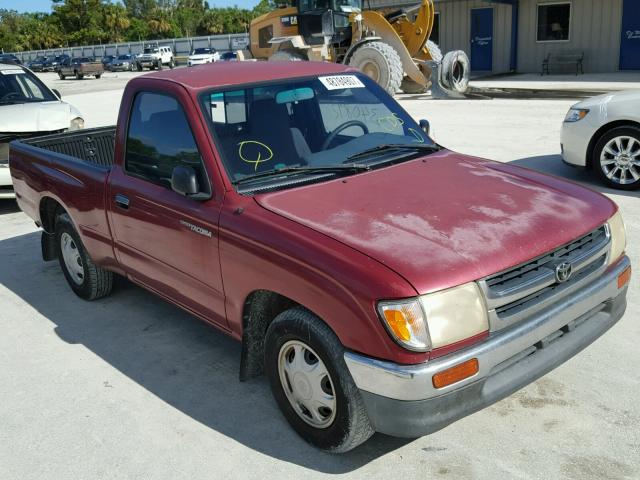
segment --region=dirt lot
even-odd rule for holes
[[[39,236],[31,221],[18,211],[13,201],[0,204],[0,436],[0,478],[5,479],[91,479],[318,478],[328,474],[346,478],[497,479],[640,479],[640,387],[638,339],[640,335],[640,291],[637,278],[631,284],[627,314],[610,332],[574,359],[518,393],[431,436],[408,442],[378,435],[357,450],[342,456],[325,455],[304,444],[290,429],[278,411],[264,379],[241,384],[237,381],[240,346],[178,309],[123,281],[110,297],[94,303],[83,302],[71,293],[56,263],[43,263],[39,258]],[[419,96],[404,96],[400,102],[416,118],[430,119],[438,142],[457,151],[530,167],[583,183],[607,194],[619,204],[627,222],[629,253],[635,266],[640,264],[640,193],[621,193],[602,188],[589,175],[562,165],[559,156],[559,126],[571,101],[540,100],[432,101]],[[42,77],[85,113],[88,126],[114,123],[123,85],[133,74],[105,74],[102,80],[61,81],[49,73]]]

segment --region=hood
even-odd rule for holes
[[[606,197],[578,185],[523,168],[443,151],[423,158],[341,179],[255,196],[255,200],[266,209],[323,233],[381,262],[405,278],[420,293],[427,293],[473,281],[525,262],[567,243],[603,224],[615,212],[616,206]]]
[[[628,90],[608,93],[592,97],[579,102],[573,106],[577,108],[587,108],[599,105],[603,103],[620,102],[632,102],[636,103],[640,102],[640,89]]]
[[[49,131],[57,130],[68,128],[72,119],[79,116],[79,112],[68,104],[60,101],[29,103],[10,105],[4,105],[0,106],[0,132],[26,132]]]

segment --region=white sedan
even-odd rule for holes
[[[42,83],[31,71],[19,65],[7,64],[0,63],[0,199],[15,197],[10,174],[8,161],[9,151],[9,144],[13,139],[26,138],[82,128],[84,127],[84,120],[78,110],[70,104],[61,101],[59,93],[51,90]]]
[[[640,90],[630,90],[593,97],[573,105],[566,116],[562,128],[561,139],[562,157],[566,163],[591,169],[610,187],[627,190],[640,189]]]
[[[191,54],[188,58],[187,64],[189,67],[208,63],[212,63],[220,60],[220,54],[213,48],[204,47],[194,49]]]

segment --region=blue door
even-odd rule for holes
[[[471,28],[470,32],[471,44],[471,71],[492,71],[493,41],[493,8],[478,8],[471,10]]]
[[[640,70],[640,10],[637,0],[624,0],[623,7],[623,11],[620,52],[620,62],[619,66],[620,70]]]

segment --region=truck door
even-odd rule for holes
[[[218,221],[222,196],[212,195],[211,170],[201,155],[208,147],[197,142],[193,127],[202,128],[199,124],[191,125],[179,97],[163,92],[143,91],[134,97],[126,134],[126,145],[122,146],[121,159],[112,171],[109,190],[110,216],[117,258],[131,279],[171,299],[198,315],[226,327],[223,291],[218,250]],[[174,192],[171,187],[172,171],[177,166],[186,166],[195,171],[201,197],[212,196],[207,200],[191,198]],[[183,101],[190,102],[186,95]]]

